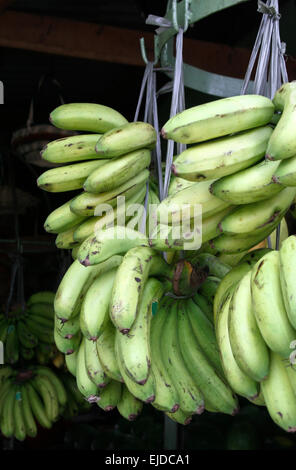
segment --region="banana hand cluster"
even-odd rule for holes
[[[0,428],[3,435],[7,438],[15,437],[17,440],[22,441],[29,437],[36,437],[38,430],[38,426],[50,429],[55,422],[61,417],[64,411],[68,407],[69,393],[64,384],[55,371],[48,367],[38,365],[20,369],[14,369],[9,366],[3,366],[0,370]]]
[[[144,202],[149,175],[149,167],[151,160],[151,153],[156,143],[156,131],[150,124],[143,122],[129,122],[118,112],[112,108],[94,103],[69,103],[57,107],[50,115],[50,121],[58,128],[90,132],[56,140],[47,144],[41,152],[42,158],[59,165],[41,174],[37,180],[38,186],[45,191],[54,192],[80,191],[75,196],[49,214],[44,224],[45,231],[56,234],[56,246],[61,249],[72,249],[74,259],[80,244],[89,236],[100,232],[102,228],[114,225],[125,225],[129,222],[132,227],[140,227],[141,222],[139,213],[135,214],[136,207]],[[159,202],[155,189],[149,188],[155,203]]]
[[[4,364],[16,364],[20,359],[28,361],[34,358],[41,364],[47,364],[57,358],[58,352],[55,345],[53,332],[54,322],[54,310],[53,306],[55,293],[50,291],[41,291],[34,294],[29,298],[24,313],[21,309],[17,309],[10,311],[7,317],[4,313],[0,315],[0,339],[4,346]]]
[[[66,273],[57,291],[55,302],[55,327],[60,332],[58,348],[64,354],[67,368],[75,378],[79,391],[89,403],[96,403],[101,409],[108,411],[116,408],[121,415],[129,420],[134,420],[141,413],[144,403],[150,404],[178,423],[188,424],[194,414],[201,414],[205,409],[232,415],[238,411],[238,401],[232,389],[227,383],[222,366],[213,321],[213,298],[221,280],[218,276],[226,272],[226,266],[211,256],[208,271],[204,264],[199,266],[200,279],[194,279],[192,263],[182,260],[176,265],[170,265],[151,247],[138,245],[119,255],[109,251],[109,257],[99,263],[85,267],[76,259]],[[174,300],[176,293],[180,296],[185,293],[185,299]]]
[[[294,300],[296,243],[293,235],[283,241],[279,250],[261,249],[252,251],[227,273],[220,283],[214,298],[214,317],[216,336],[219,347],[222,364],[226,379],[235,392],[255,403],[260,395],[274,423],[289,432],[296,432],[296,420],[295,395],[296,373],[291,354],[296,335],[296,320]]]

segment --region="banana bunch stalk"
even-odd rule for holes
[[[31,295],[26,304],[25,312],[20,309],[15,309],[10,312],[7,317],[4,313],[0,315],[0,341],[2,341],[4,348],[4,362],[7,364],[17,364],[20,360],[29,361],[34,358],[40,364],[44,365],[54,360],[58,356],[58,351],[55,345],[53,332],[54,326],[54,309],[53,305],[55,296],[55,293],[51,291],[41,291]]]
[[[294,134],[296,94],[296,81],[283,85],[276,93],[273,100],[259,95],[246,95],[220,99],[190,108],[174,116],[164,125],[161,133],[164,138],[192,145],[174,158],[172,169],[173,177],[171,181],[168,197],[160,203],[157,213],[158,217],[158,232],[151,242],[154,249],[164,249],[162,234],[167,230],[167,245],[174,250],[186,250],[186,237],[180,238],[172,236],[173,224],[178,224],[181,208],[185,205],[189,206],[191,239],[194,238],[194,227],[199,227],[201,234],[195,249],[200,249],[200,243],[203,251],[217,255],[230,255],[243,253],[260,243],[274,231],[289,209],[295,199],[296,173],[296,142]],[[194,209],[201,204],[202,222],[194,220]],[[272,124],[272,117],[277,111],[282,111],[278,123]]]
[[[261,249],[252,251],[227,273],[220,283],[214,298],[214,317],[216,336],[219,347],[223,369],[228,382],[236,393],[260,405],[265,405],[273,421],[287,432],[296,432],[295,386],[296,378],[294,355],[294,348],[296,337],[296,311],[294,297],[295,284],[296,238],[292,235],[283,241],[279,250]]]
[[[18,441],[23,441],[28,437],[36,437],[38,430],[38,426],[50,429],[53,425],[61,416],[68,402],[68,394],[61,380],[51,368],[39,365],[37,366],[30,366],[24,369],[13,369],[9,366],[3,366],[0,370],[0,380],[1,384],[0,393],[0,428],[3,435],[7,438],[15,437]]]
[[[90,236],[100,232],[104,227],[129,224],[132,228],[140,226],[139,214],[135,215],[135,210],[144,202],[151,160],[151,153],[156,143],[156,131],[150,124],[143,122],[129,122],[117,111],[109,107],[92,103],[71,103],[59,106],[50,113],[50,121],[58,128],[75,130],[88,133],[55,140],[47,144],[41,152],[42,158],[60,166],[46,171],[39,176],[37,184],[41,189],[51,192],[59,192],[76,191],[68,201],[50,213],[44,223],[44,227],[47,232],[56,234],[56,246],[60,249],[73,249],[72,257],[76,258],[78,248],[83,241]],[[159,202],[155,189],[149,187],[154,196],[155,204]]]

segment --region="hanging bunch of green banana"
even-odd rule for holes
[[[192,145],[174,158],[172,169],[173,174],[168,195],[160,204],[157,211],[158,221],[157,234],[161,235],[166,229],[169,233],[168,240],[171,248],[183,250],[185,241],[171,238],[172,225],[177,223],[178,211],[185,204],[190,205],[191,227],[196,225],[193,216],[195,206],[200,203],[202,211],[202,249],[215,255],[243,253],[261,242],[274,231],[289,209],[296,195],[296,141],[293,130],[296,99],[296,82],[285,83],[277,92],[273,100],[259,95],[243,95],[220,99],[188,109],[174,116],[163,126],[162,134],[164,138]],[[161,236],[157,236],[151,242],[154,249],[162,249],[164,244]],[[281,110],[281,115],[275,127],[271,124],[273,113]]]
[[[58,353],[54,340],[53,330],[54,326],[54,310],[53,306],[55,293],[51,291],[41,291],[34,294],[29,298],[24,311],[20,308],[12,310],[7,315],[3,314],[0,315],[0,341],[2,341],[4,350],[4,362],[7,364],[15,364],[22,360],[28,361],[34,358],[40,364],[47,364],[55,359]]]
[[[295,271],[296,251],[296,237],[292,235],[283,241],[279,250],[256,250],[251,252],[229,271],[219,284],[214,301],[214,312],[216,336],[219,347],[223,369],[228,382],[236,393],[249,399],[260,405],[265,405],[274,422],[288,432],[296,432],[296,374],[294,354],[296,335]]]
[[[8,438],[14,437],[18,440],[22,441],[29,437],[36,437],[38,430],[38,426],[50,429],[55,422],[60,418],[68,402],[68,393],[64,387],[63,383],[54,371],[48,367],[37,365],[39,366],[31,366],[21,369],[14,369],[9,366],[3,366],[0,370],[0,428],[2,435]]]
[[[95,103],[71,103],[59,106],[50,113],[50,120],[54,126],[64,129],[90,132],[86,133],[52,141],[41,151],[42,158],[60,165],[41,174],[37,181],[38,186],[44,190],[51,192],[79,191],[68,201],[49,214],[44,224],[45,231],[56,234],[56,246],[61,249],[73,249],[72,255],[75,260],[79,245],[88,237],[95,233],[100,233],[101,229],[110,225],[125,225],[129,222],[130,227],[139,227],[142,220],[139,213],[135,214],[134,204],[143,204],[146,193],[146,184],[149,178],[149,168],[151,160],[151,153],[156,143],[156,131],[150,124],[143,122],[128,122],[125,117],[112,108]],[[157,190],[150,185],[149,190],[154,204],[158,204]]]

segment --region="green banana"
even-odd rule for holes
[[[32,333],[29,329],[24,321],[18,321],[16,327],[19,344],[24,347],[28,349],[33,349],[38,344],[38,340],[37,336]]]
[[[184,189],[190,187],[195,184],[195,181],[190,181],[186,179],[180,177],[173,174],[171,174],[171,177],[168,192],[168,196],[171,196]]]
[[[52,422],[48,417],[46,411],[45,406],[40,396],[36,391],[32,384],[32,380],[29,381],[31,382],[26,382],[25,384],[28,394],[29,401],[31,406],[31,408],[33,415],[38,423],[43,427],[50,429],[52,426]]]
[[[211,193],[217,197],[230,204],[237,204],[237,205],[254,203],[268,199],[279,193],[285,186],[281,184],[277,184],[273,179],[274,171],[275,173],[280,162],[272,162],[264,160],[262,162],[215,181],[210,188]]]
[[[87,267],[92,266],[107,260],[114,255],[124,254],[130,249],[137,246],[150,246],[147,237],[142,233],[126,227],[116,226],[99,231],[101,232],[95,236],[92,235],[83,242],[78,252],[78,261],[83,265]]]
[[[79,314],[74,317],[72,317],[68,320],[67,321],[63,321],[55,315],[54,326],[58,333],[65,338],[70,338],[79,332],[80,328],[80,316]]]
[[[95,149],[96,144],[103,134],[83,134],[81,135],[75,135],[58,139],[47,143],[41,150],[41,157],[45,160],[54,163],[72,163],[74,162],[100,158]]]
[[[85,337],[84,344],[84,348],[85,366],[89,377],[98,388],[103,388],[110,383],[110,379],[105,373],[101,364],[98,354],[97,349],[97,345],[96,341],[90,340]]]
[[[54,303],[55,293],[52,298],[52,302],[50,303],[36,302],[28,307],[27,311],[30,317],[34,315],[36,315],[53,320],[54,316],[54,310],[53,305]]]
[[[275,169],[274,173],[271,180],[279,186],[296,186],[296,156],[294,156],[289,158],[279,162],[279,161],[275,162],[279,164]]]
[[[151,325],[150,338],[151,360],[151,370],[155,380],[155,399],[152,406],[160,410],[166,411],[174,413],[179,409],[179,397],[176,389],[170,377],[167,372],[161,357],[161,351],[162,331],[166,316],[165,314],[159,314],[159,310],[168,308],[168,304],[171,300],[167,301],[161,301],[159,305],[158,312],[152,316]]]
[[[176,176],[193,181],[198,181],[209,180],[225,177],[228,175],[236,174],[242,170],[249,167],[257,162],[264,157],[268,141],[272,133],[272,129],[269,125],[245,131],[240,133],[192,146],[185,150],[176,157],[172,166],[172,171]]]
[[[16,390],[16,397],[14,407],[14,436],[17,440],[22,441],[24,441],[26,437],[26,427],[24,417],[24,409],[23,405],[22,388],[20,385]]]
[[[259,330],[253,311],[251,289],[251,271],[248,271],[240,281],[235,289],[230,303],[229,310],[228,326],[230,343],[234,358],[241,370],[255,381],[259,382],[265,379],[269,372],[269,350]]]
[[[279,271],[280,276],[281,290],[283,297],[286,312],[289,320],[294,329],[296,329],[296,306],[294,285],[295,283],[295,272],[296,250],[296,239],[295,235],[292,235],[283,241],[279,251],[280,268]]]
[[[114,326],[120,330],[122,334],[127,334],[131,328],[137,316],[139,305],[139,300],[142,293],[149,275],[165,275],[170,268],[160,256],[157,252],[147,247],[136,247],[130,249],[124,256],[121,264],[116,273],[111,296],[110,307],[110,316]]]
[[[162,333],[161,352],[162,360],[171,379],[178,393],[180,402],[180,408],[186,412],[193,414],[201,414],[204,410],[204,397],[196,383],[193,379],[187,368],[187,365],[183,358],[179,344],[180,338],[178,340],[179,327],[177,322],[180,315],[177,304],[173,304],[167,314],[167,318],[162,328]]]
[[[57,421],[60,412],[59,407],[58,396],[56,391],[49,379],[45,376],[37,375],[31,380],[32,385],[35,389],[35,390],[40,396],[44,404],[46,414],[49,420],[53,422]]]
[[[160,223],[167,224],[179,224],[191,218],[197,217],[200,212],[196,213],[197,208],[201,209],[203,218],[206,218],[219,212],[229,206],[229,204],[212,195],[209,190],[213,180],[199,182],[176,193],[162,200],[157,209],[157,219]]]
[[[115,354],[115,336],[116,330],[111,320],[97,340],[97,349],[99,358],[103,368],[107,376],[116,381],[123,382],[123,381],[118,365]]]
[[[220,351],[222,366],[228,383],[233,390],[238,394],[251,400],[257,397],[259,393],[258,383],[241,370],[233,354],[230,342],[228,325],[229,317],[229,308],[233,293],[229,292],[223,304],[217,314],[215,327],[218,346]]]
[[[274,223],[279,221],[278,219],[283,217],[291,205],[296,194],[296,188],[288,188],[290,187],[284,189],[279,193],[268,199],[261,201],[244,205],[233,210],[230,214],[226,215],[219,225],[221,232],[228,234],[236,234],[244,238],[248,234],[252,235],[255,231],[263,233],[263,231],[269,227],[273,227]]]
[[[48,367],[40,366],[42,365],[38,365],[33,368],[34,372],[38,374],[40,376],[46,376],[50,381],[55,389],[57,393],[59,405],[63,406],[66,404],[67,400],[67,394],[64,386],[62,382],[58,376]]]
[[[142,149],[136,150],[124,155],[119,158],[111,160],[101,167],[93,171],[86,179],[83,186],[84,190],[91,193],[97,193],[110,191],[117,187],[122,185],[128,181],[149,166],[151,161],[151,151],[143,147]]]
[[[93,282],[87,291],[81,306],[80,317],[80,329],[82,333],[87,339],[95,341],[102,333],[110,320],[109,317],[109,307],[111,299],[112,288],[115,280],[118,267],[113,269],[108,271],[101,276],[98,276]]]
[[[72,354],[79,348],[81,341],[81,333],[80,331],[74,335],[69,338],[69,337],[66,338],[60,334],[58,330],[54,327],[54,341],[57,348],[60,352],[66,355]]]
[[[192,414],[185,412],[181,409],[180,408],[175,412],[173,413],[169,412],[165,412],[166,415],[173,421],[179,424],[186,425],[190,424],[190,423],[192,420]]]
[[[145,169],[135,176],[123,184],[118,186],[112,190],[100,193],[83,192],[74,198],[70,205],[71,211],[80,216],[92,216],[101,217],[104,212],[108,213],[112,208],[120,205],[134,198],[134,202],[140,202],[144,199],[143,186],[149,176],[149,170]],[[140,194],[143,199],[138,200],[140,197]],[[125,198],[124,201],[120,198]]]
[[[128,122],[125,117],[113,108],[99,104],[93,103],[66,103],[68,104],[63,104],[54,109],[50,114],[49,119],[52,124],[60,129],[84,131],[99,133],[104,133],[114,128],[122,125]]]
[[[99,390],[97,386],[91,379],[88,374],[85,363],[85,342],[86,340],[83,336],[79,347],[77,355],[76,370],[76,378],[77,386],[79,390],[89,403],[97,402],[99,399]]]
[[[143,403],[138,399],[132,395],[132,394],[125,385],[122,385],[122,393],[119,401],[117,404],[117,409],[121,416],[130,421],[134,421],[139,415],[142,411],[143,407]]]
[[[119,381],[111,380],[107,385],[100,393],[100,399],[97,403],[98,406],[102,409],[107,412],[113,410],[118,404],[121,398],[122,390],[122,385]]]
[[[159,301],[163,293],[163,288],[161,282],[154,278],[149,278],[144,286],[139,303],[137,314],[131,328],[127,334],[116,335],[116,339],[118,348],[123,361],[123,366],[130,378],[141,385],[147,381],[151,366],[150,333],[150,329],[152,313],[152,304]]]
[[[128,123],[113,129],[105,133],[99,140],[96,145],[96,151],[99,156],[103,158],[118,157],[133,151],[143,148],[153,149],[156,145],[157,135],[153,126],[146,122],[137,121]]]
[[[264,255],[252,268],[251,284],[252,300],[255,315],[258,327],[266,343],[270,349],[284,358],[288,358],[290,354],[290,344],[292,340],[296,338],[296,332],[290,323],[287,315],[281,290],[280,275],[280,260],[278,251],[274,250]]]
[[[1,418],[1,431],[5,438],[10,438],[14,435],[15,427],[14,411],[16,398],[16,385],[13,385],[10,389],[6,396],[5,403],[3,407]]]
[[[199,288],[199,293],[204,297],[211,303],[213,303],[215,295],[221,281],[221,279],[215,276],[214,276],[209,275],[201,285]]]
[[[79,312],[84,297],[88,289],[96,277],[97,277],[111,269],[117,267],[122,261],[122,256],[112,256],[103,263],[86,268],[82,266],[78,259],[72,263],[64,275],[60,283],[56,293],[54,304],[55,315],[64,321],[74,316]]]
[[[191,263],[193,264],[196,269],[206,270],[209,274],[209,275],[217,277],[221,279],[231,270],[231,266],[223,262],[213,255],[208,253],[198,253],[198,252],[190,258]]]
[[[270,160],[280,160],[292,157],[296,155],[295,125],[296,121],[296,111],[295,107],[296,103],[296,82],[292,81],[283,84],[277,91],[273,99],[275,110],[282,111],[280,118],[268,142],[266,153],[266,158]]]
[[[55,292],[49,291],[40,291],[31,295],[26,303],[28,307],[36,303],[47,303],[51,304],[54,302]]]
[[[81,224],[78,224],[65,231],[58,234],[55,240],[55,244],[57,248],[62,249],[73,249],[74,247],[79,245],[79,241],[78,243],[74,238],[74,234],[76,230],[80,225]]]
[[[7,336],[5,344],[4,356],[5,362],[6,363],[14,364],[14,363],[18,362],[19,356],[19,343],[17,331],[16,327],[13,323],[8,326],[7,332]]]
[[[65,360],[66,366],[69,372],[75,377],[76,377],[76,372],[77,360],[78,352],[77,350],[72,353],[73,354],[67,355],[65,355]]]
[[[44,228],[46,232],[59,234],[58,233],[64,232],[79,224],[86,219],[86,217],[75,214],[71,211],[70,206],[72,199],[65,203],[60,206],[49,214],[44,223]]]
[[[25,425],[26,433],[29,437],[35,437],[37,434],[37,427],[35,419],[32,410],[32,406],[29,399],[28,391],[26,386],[26,382],[22,386],[21,392],[22,396],[23,414],[24,421]]]
[[[185,313],[188,317],[194,334],[197,342],[199,345],[205,356],[208,360],[222,377],[224,377],[224,373],[219,353],[219,349],[216,338],[215,334],[215,330],[213,324],[211,323],[203,312],[195,303],[191,298],[186,301],[181,303],[180,309],[185,309]]]
[[[184,361],[189,372],[196,385],[201,391],[204,397],[205,407],[206,410],[214,409],[220,412],[232,415],[238,413],[238,400],[234,393],[229,386],[220,376],[212,365],[205,356],[199,345],[193,332],[191,324],[187,313],[184,309],[180,309],[178,313],[178,335],[180,348]]]
[[[106,164],[108,160],[100,159],[98,160],[94,160],[66,165],[55,168],[52,168],[42,173],[37,180],[37,186],[42,189],[48,192],[62,192],[76,190],[82,188],[85,181],[92,172]]]
[[[163,138],[186,144],[201,142],[237,132],[265,125],[270,122],[274,112],[274,106],[271,100],[263,96],[248,94],[224,98],[189,108],[177,114],[168,120],[161,130],[161,134]]]
[[[202,311],[209,321],[213,324],[213,304],[211,303],[204,297],[199,293],[196,293],[192,298],[192,299],[195,303]]]
[[[287,374],[287,368],[282,359],[279,355],[271,351],[270,358],[270,371],[268,377],[261,384],[261,389],[268,412],[274,422],[283,429],[288,432],[296,432],[296,406],[295,395]]]

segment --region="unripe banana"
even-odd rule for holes
[[[143,403],[131,394],[125,385],[123,385],[122,388],[122,392],[121,397],[117,405],[117,409],[120,414],[126,419],[130,421],[134,421],[142,411],[143,407]]]
[[[160,223],[167,224],[180,224],[181,221],[185,221],[191,218],[197,217],[200,212],[196,213],[196,207],[201,207],[203,219],[209,217],[225,209],[230,205],[212,195],[208,190],[213,180],[206,181],[197,183],[178,192],[164,199],[157,208],[157,219]]]
[[[124,256],[121,264],[116,273],[111,296],[110,307],[110,317],[114,325],[121,333],[126,334],[128,333],[135,321],[139,310],[140,299],[143,291],[146,287],[146,283],[149,275],[161,274],[165,275],[169,271],[171,274],[171,270],[159,254],[150,248],[146,247],[136,247],[130,249]]]
[[[289,186],[296,186],[296,156],[294,156],[279,162],[277,161],[278,165],[275,169],[274,173],[272,177],[273,182],[277,183],[280,187],[280,185]]]
[[[54,341],[57,348],[60,352],[66,355],[72,354],[76,351],[77,351],[80,345],[81,341],[81,333],[80,331],[74,335],[69,338],[69,337],[66,338],[60,334],[58,330],[54,327]]]
[[[296,106],[296,81],[285,83],[277,90],[273,99],[274,106],[276,110],[282,111],[282,113],[278,123],[275,128],[269,141],[266,152],[266,158],[270,160],[280,160],[292,157],[296,155],[296,139],[295,135],[296,113],[295,104]]]
[[[261,388],[267,409],[273,421],[284,430],[291,433],[296,431],[296,407],[295,394],[289,380],[287,373],[287,368],[281,357],[275,353],[271,351],[270,360],[270,372],[266,380],[261,383]]]
[[[100,231],[98,236],[91,236],[82,243],[78,252],[78,261],[83,265],[87,267],[101,263],[114,255],[123,254],[127,252],[130,249],[137,246],[150,246],[146,236],[140,232],[121,226],[114,226]]]
[[[295,235],[292,235],[283,241],[279,251],[280,267],[279,272],[280,276],[281,290],[286,311],[287,315],[292,326],[296,329],[296,311],[295,288],[295,279],[296,271],[295,267],[296,259],[296,239]]]
[[[82,135],[76,135],[57,139],[48,143],[41,151],[41,155],[42,159],[55,163],[69,163],[100,158],[95,150],[95,146],[99,139],[101,138],[102,134],[84,134]]]
[[[130,378],[141,385],[147,381],[151,365],[150,333],[150,329],[152,314],[152,305],[158,302],[163,293],[162,283],[155,278],[149,278],[145,284],[143,289],[138,308],[137,314],[131,328],[127,334],[117,335],[116,339],[123,362],[123,366]]]
[[[29,306],[35,303],[52,303],[53,305],[55,294],[55,292],[49,291],[40,291],[31,295],[26,303],[27,305],[28,306]]]
[[[86,338],[82,337],[82,339],[77,355],[76,374],[76,378],[77,386],[79,390],[89,403],[97,402],[99,399],[99,390],[97,386],[90,378],[87,371],[85,363],[85,344]]]
[[[265,239],[274,229],[276,225],[274,224],[267,229],[252,236],[252,232],[246,233],[244,238],[231,234],[223,234],[205,243],[202,247],[204,251],[215,255],[216,256],[222,253],[230,254],[243,253],[252,248]]]
[[[44,172],[38,177],[37,182],[38,187],[49,192],[61,192],[70,191],[82,188],[85,181],[90,174],[98,168],[103,166],[108,160],[96,160],[78,163],[73,164],[50,169]]]
[[[44,223],[44,228],[46,232],[53,233],[59,233],[64,232],[75,226],[76,226],[86,219],[86,217],[75,214],[70,210],[70,205],[73,199],[71,199],[50,213],[46,219]]]
[[[252,267],[251,287],[253,307],[258,327],[266,343],[270,349],[278,354],[283,358],[288,358],[290,354],[290,344],[292,340],[296,338],[296,332],[290,323],[287,315],[282,294],[280,280],[280,263],[279,252],[275,250],[268,252]]]
[[[281,184],[277,184],[273,181],[272,177],[274,173],[279,165],[279,162],[271,162],[265,160],[253,166],[215,181],[210,188],[212,194],[230,204],[238,204],[236,205],[254,203],[258,201],[266,200],[280,192],[285,187]]]
[[[242,371],[235,359],[233,354],[230,342],[228,325],[229,317],[229,307],[233,293],[228,293],[225,302],[217,313],[216,322],[216,335],[221,357],[222,365],[227,381],[233,390],[238,394],[247,398],[252,399],[257,397],[259,393],[258,383]]]
[[[79,311],[85,294],[95,278],[107,271],[118,266],[122,260],[122,256],[114,256],[106,260],[106,262],[90,267],[86,268],[77,260],[73,261],[63,277],[62,281],[60,283],[56,293],[54,304],[55,315],[60,319],[64,321],[69,319],[70,317],[74,317]]]
[[[190,108],[179,113],[168,120],[161,130],[161,134],[163,138],[186,144],[200,142],[241,131],[265,125],[271,120],[274,112],[274,106],[271,100],[263,96],[250,94],[230,97],[217,100]]]
[[[173,173],[171,176],[168,192],[168,196],[171,196],[176,193],[195,184],[195,181],[190,181],[180,177],[176,176]]]
[[[112,410],[113,409],[117,406],[121,398],[122,390],[122,385],[121,383],[114,380],[111,380],[107,385],[100,393],[100,399],[97,403],[100,408],[107,412]]]
[[[96,386],[103,389],[107,385],[110,383],[110,378],[106,375],[104,371],[98,355],[96,341],[90,340],[86,338],[84,340],[84,348],[85,366],[89,377]]]
[[[190,423],[192,420],[192,414],[185,412],[180,408],[175,412],[174,413],[170,412],[165,412],[166,415],[173,421],[179,424],[186,425],[190,424]]]
[[[196,269],[203,270],[209,273],[209,275],[217,277],[221,279],[231,270],[231,266],[215,257],[215,256],[208,253],[199,253],[197,252],[190,260]]]
[[[94,103],[68,103],[59,106],[50,113],[49,119],[52,124],[60,129],[84,131],[99,133],[104,133],[112,129],[112,128],[120,126],[128,122],[124,116],[123,116],[117,111],[110,107]]]
[[[103,368],[107,376],[116,381],[123,382],[123,381],[118,365],[115,354],[115,336],[116,330],[111,320],[97,340],[97,349],[99,358]]]
[[[85,191],[93,193],[98,193],[110,191],[119,186],[125,183],[149,166],[151,161],[151,150],[143,148],[129,153],[119,158],[110,160],[110,161],[90,174],[83,185]]]
[[[229,136],[192,146],[184,151],[176,157],[172,166],[172,171],[176,176],[193,181],[197,181],[210,180],[224,177],[238,172],[254,164],[264,157],[268,141],[272,133],[272,128],[268,126],[264,126],[256,129],[253,129]]]
[[[71,249],[79,245],[79,242],[74,239],[74,234],[76,230],[80,225],[81,224],[78,224],[65,231],[58,234],[55,240],[55,244],[57,248],[62,249]]]
[[[233,210],[230,214],[226,215],[219,225],[221,232],[231,235],[232,234],[237,234],[243,238],[249,233],[252,237],[255,230],[259,234],[259,230],[265,231],[268,227],[272,227],[275,221],[279,222],[278,218],[282,218],[289,208],[296,194],[296,188],[285,188],[274,196],[266,200],[244,205]]]
[[[155,129],[151,124],[144,122],[137,122],[128,123],[113,129],[105,133],[97,143],[96,147],[96,151],[99,156],[103,158],[118,157],[141,148],[153,149],[155,147],[157,136]]]
[[[112,289],[118,268],[114,268],[97,277],[90,286],[87,291],[81,306],[80,317],[80,327],[81,331],[86,338],[95,342],[102,333],[110,320],[109,315],[109,309],[111,298]]]
[[[217,277],[209,275],[201,285],[199,289],[199,293],[204,297],[211,303],[215,302],[214,301],[215,295],[221,281],[221,279]]]
[[[252,305],[251,284],[251,270],[241,279],[233,293],[229,308],[229,313],[228,324],[230,345],[236,362],[241,370],[254,380],[258,382],[265,379],[269,372],[269,350],[258,328]]]

